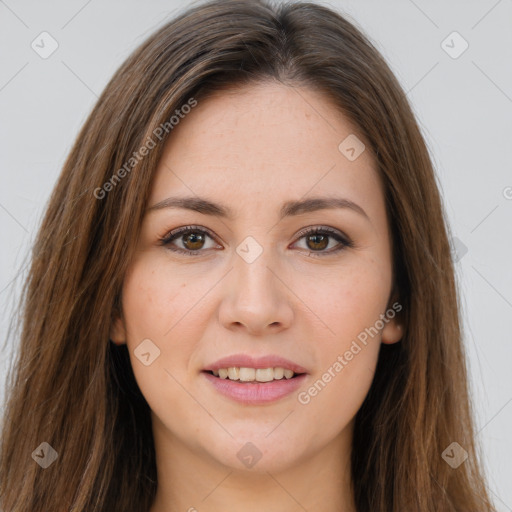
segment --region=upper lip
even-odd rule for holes
[[[234,354],[229,356],[225,357],[205,366],[204,371],[216,371],[221,368],[225,369],[231,367],[243,367],[259,369],[278,367],[291,370],[296,374],[307,373],[307,370],[303,367],[292,361],[277,355],[268,355],[256,357],[246,354]]]

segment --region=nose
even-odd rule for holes
[[[219,311],[219,320],[225,328],[235,331],[243,331],[256,336],[268,334],[275,334],[291,325],[293,317],[292,299],[293,295],[290,290],[294,284],[286,286],[285,281],[279,274],[279,266],[274,259],[270,257],[270,251],[265,250],[256,260],[249,263],[237,254],[234,255],[233,269],[228,275],[225,284],[224,294]]]

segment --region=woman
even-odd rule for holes
[[[14,373],[3,427],[0,482],[2,510],[147,511],[201,510],[492,511],[475,442],[448,231],[431,160],[405,95],[382,57],[355,26],[326,7],[300,2],[272,6],[263,1],[215,0],[190,9],[154,33],[116,72],[81,131],[54,190],[36,242],[24,297],[20,355]]]

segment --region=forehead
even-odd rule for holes
[[[196,195],[227,203],[241,215],[251,210],[251,205],[276,204],[310,195],[333,195],[347,197],[375,215],[381,214],[384,207],[383,192],[373,157],[360,133],[322,93],[305,87],[293,87],[271,82],[252,85],[220,92],[202,101],[173,128],[156,171],[150,203],[154,204],[171,195]],[[354,160],[350,160],[343,151],[346,144],[339,145],[345,140],[365,143],[367,148]]]

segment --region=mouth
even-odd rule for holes
[[[289,395],[299,388],[307,378],[308,372],[305,368],[294,362],[275,354],[270,354],[257,357],[247,354],[240,353],[231,355],[218,360],[202,369],[201,373],[217,393],[237,402],[247,405],[261,405],[276,401]]]
[[[224,369],[212,370],[203,370],[201,373],[212,387],[214,391],[220,395],[240,404],[247,406],[267,405],[288,397],[298,390],[307,377],[307,373],[298,373],[278,367],[260,369],[241,367],[229,367]]]
[[[288,380],[293,379],[305,374],[305,372],[295,372],[291,369],[280,367],[257,368],[243,367],[230,367],[226,368],[220,368],[217,370],[204,370],[204,372],[219,379],[234,381],[241,383],[252,384],[264,383],[282,380]]]

